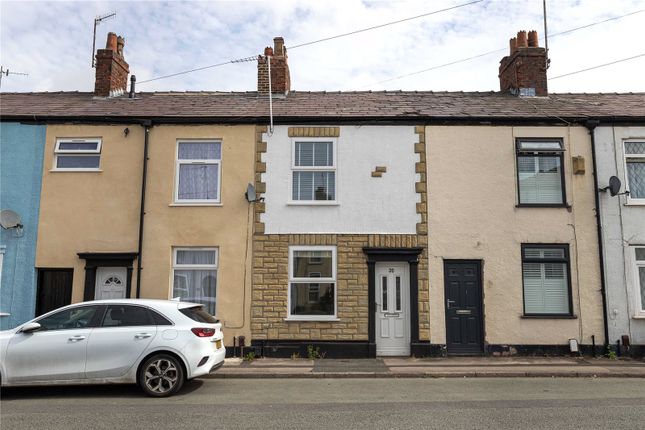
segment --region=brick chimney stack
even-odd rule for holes
[[[257,89],[259,94],[269,94],[268,59],[270,56],[271,78],[271,92],[274,94],[287,94],[290,90],[290,74],[288,64],[287,51],[282,37],[276,37],[274,40],[274,47],[265,47],[264,55],[258,58],[258,77]]]
[[[527,36],[526,31],[519,31],[516,38],[510,39],[510,54],[501,60],[499,70],[500,87],[501,91],[509,91],[514,94],[533,96],[548,96],[546,66],[547,56],[545,48],[538,47],[538,35],[536,31],[529,31]]]
[[[94,95],[98,97],[112,97],[124,94],[126,90],[129,71],[129,64],[124,60],[123,50],[125,43],[124,38],[111,32],[107,36],[106,48],[97,50],[95,67],[96,69],[96,74]]]

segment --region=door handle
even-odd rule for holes
[[[152,336],[152,334],[148,333],[139,333],[134,336],[136,340],[137,339],[143,339],[148,338]]]
[[[453,304],[457,302],[454,300],[447,299],[446,302],[446,309],[451,309],[451,304]]]
[[[82,335],[76,335],[69,338],[67,339],[71,342],[78,342],[82,340],[86,339],[86,337]]]

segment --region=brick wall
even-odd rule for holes
[[[400,248],[419,247],[427,247],[427,237],[417,235],[394,235],[310,234],[261,235],[254,235],[253,254],[253,287],[251,307],[251,321],[252,339],[257,340],[274,339],[289,340],[368,340],[368,269],[366,256],[363,252],[364,247]],[[337,249],[337,273],[336,288],[338,321],[330,322],[320,322],[284,321],[288,314],[288,248],[297,245],[335,245]],[[419,330],[420,340],[429,340],[428,287],[428,267],[427,254],[425,249],[419,259]]]

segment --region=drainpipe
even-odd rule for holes
[[[141,124],[144,128],[144,149],[142,171],[142,178],[141,197],[140,210],[139,223],[138,244],[137,269],[136,298],[140,298],[141,288],[142,257],[143,245],[144,218],[145,212],[145,202],[147,179],[148,150],[149,144],[149,134],[152,124],[150,120],[146,120]]]
[[[605,342],[604,340],[605,351],[609,345],[608,324],[607,318],[608,312],[606,293],[605,270],[604,260],[603,239],[601,219],[600,209],[599,194],[598,176],[596,158],[595,137],[594,130],[599,124],[599,120],[588,120],[585,125],[589,132],[590,136],[592,156],[594,183],[594,192],[598,242],[601,283],[601,294],[604,313],[603,316]]]

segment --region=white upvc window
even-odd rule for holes
[[[54,163],[53,170],[60,171],[98,171],[100,167],[100,158],[102,142],[100,138],[58,138],[56,141]]]
[[[554,206],[566,204],[564,181],[563,159],[564,150],[563,141],[559,139],[537,139],[521,138],[516,140],[517,164],[518,199],[519,205],[534,206]]]
[[[289,271],[288,320],[324,321],[337,320],[336,261],[336,246],[290,246],[289,251]]]
[[[625,172],[626,182],[626,189],[630,191],[627,200],[628,204],[641,204],[645,205],[645,140],[639,141],[624,141]]]
[[[211,315],[215,315],[216,311],[218,260],[218,248],[187,247],[173,248],[173,273],[172,298],[179,298],[183,301],[199,303],[204,304],[207,310]]]
[[[292,142],[292,160],[291,203],[322,204],[336,203],[337,197],[336,174],[337,168],[336,164],[337,140],[328,138],[294,138]]]
[[[213,204],[220,203],[221,187],[221,141],[215,140],[178,140],[177,147],[175,182],[175,203],[184,204]]]
[[[637,317],[645,317],[645,246],[640,247],[634,247],[635,283],[636,287]]]

